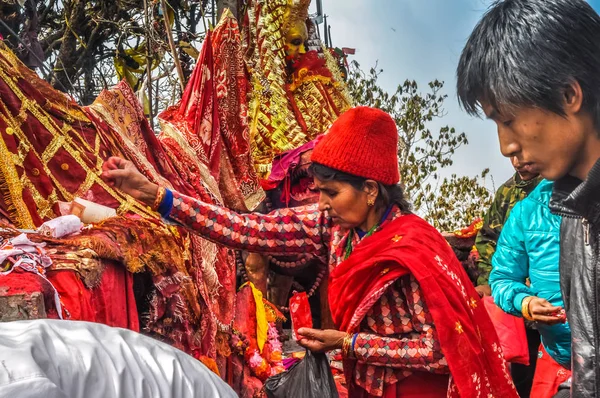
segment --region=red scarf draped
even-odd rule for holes
[[[158,115],[162,129],[173,127],[182,135],[192,148],[202,163],[208,166],[215,180],[219,181],[219,173],[221,142],[219,134],[220,129],[217,104],[215,100],[214,62],[211,31],[206,35],[198,62],[183,93],[181,101],[176,105],[169,107]]]
[[[439,340],[454,382],[449,395],[465,398],[492,395],[499,397],[518,397],[505,364],[495,330],[479,297],[463,268],[448,244],[437,230],[416,215],[404,215],[384,225],[382,230],[365,239],[358,244],[349,258],[341,263],[332,271],[329,281],[329,300],[334,322],[340,330],[352,333],[358,331],[358,327],[368,311],[379,299],[387,288],[400,277],[411,273],[419,283],[436,328]],[[347,379],[351,381],[355,361],[345,361],[344,366]]]

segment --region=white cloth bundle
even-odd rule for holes
[[[16,257],[23,254],[28,253],[37,253],[41,250],[37,250],[46,246],[46,243],[35,243],[29,240],[26,234],[21,234],[4,242],[0,248],[0,264],[4,263],[8,257]],[[46,267],[50,265],[42,264]]]
[[[43,235],[47,237],[56,238],[60,238],[80,231],[83,225],[79,217],[72,215],[67,215],[65,216],[61,216],[46,222],[39,227],[38,232]]]
[[[233,398],[237,395],[228,385],[199,361],[179,350],[162,342],[129,330],[109,327],[98,323],[51,320],[37,320],[1,323],[0,332],[0,398],[197,398]]]
[[[79,198],[75,198],[71,204],[70,213],[79,217],[84,224],[98,223],[108,218],[116,216],[117,214],[115,209],[92,202]]]

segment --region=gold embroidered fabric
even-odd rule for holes
[[[151,271],[156,291],[151,306],[151,315],[146,325],[148,331],[164,338],[190,353],[200,353],[215,358],[216,318],[229,325],[234,307],[225,289],[235,295],[235,269],[228,268],[232,262],[227,251],[179,229],[162,225],[156,213],[127,195],[107,185],[100,177],[103,161],[111,156],[121,156],[131,161],[150,179],[188,194],[202,193],[201,199],[217,204],[220,199],[217,183],[206,168],[177,156],[189,152],[187,147],[169,154],[170,146],[161,144],[151,129],[131,88],[123,83],[103,93],[91,107],[82,107],[50,86],[22,65],[0,41],[0,188],[2,195],[0,202],[0,214],[7,217],[16,227],[31,229],[60,214],[58,201],[71,201],[75,196],[117,209],[118,217],[111,218],[62,243],[67,250],[57,252],[55,269],[70,269],[79,273],[88,287],[97,284],[102,271],[98,258],[121,261],[130,272]],[[229,278],[221,278],[223,268],[228,270]]]
[[[90,250],[102,258],[123,262],[129,272],[137,273],[147,269],[154,275],[163,275],[167,270],[172,268],[187,275],[184,252],[185,248],[181,235],[158,220],[144,219],[133,219],[125,217],[113,217],[102,222],[89,229],[85,230],[79,235],[63,240],[66,245]]]
[[[182,180],[197,184],[196,193],[200,193],[205,192],[211,195],[211,203],[223,204],[218,185],[207,166],[201,162],[195,154],[194,150],[176,128],[168,122],[159,120],[162,132],[157,137],[162,144],[174,165]]]
[[[335,119],[352,105],[338,68],[326,48],[320,56],[324,59],[318,69],[304,68],[294,69],[286,58],[286,35],[290,29],[307,32],[305,23],[308,16],[309,0],[274,0],[269,2],[251,1],[248,6],[248,23],[244,30],[245,56],[247,65],[251,78],[251,86],[249,108],[249,118],[252,153],[258,174],[263,178],[268,178],[274,156],[281,153],[298,147],[324,133]],[[304,54],[314,56],[314,51]]]
[[[245,36],[241,39],[245,46],[246,61],[251,77],[251,87],[249,107],[250,132],[252,152],[256,170],[260,177],[264,178],[268,176],[274,155],[298,147],[309,140],[296,121],[295,117],[286,95],[285,86],[286,69],[284,46],[284,34],[285,16],[289,11],[289,0],[273,0],[267,2],[251,1],[248,6],[248,24],[242,32]]]
[[[15,226],[22,228],[35,228],[46,220],[59,216],[58,201],[70,201],[77,195],[118,209],[119,213],[131,212],[152,217],[153,213],[127,195],[116,191],[99,178],[104,155],[108,155],[98,132],[83,109],[70,99],[55,90],[22,64],[4,44],[0,42],[0,177],[2,181],[0,186],[3,196],[3,209]]]
[[[97,117],[93,119],[100,131],[110,130],[114,134],[102,134],[103,139],[109,148],[121,152],[122,156],[134,162],[137,168],[153,182],[171,188],[171,183],[159,173],[157,164],[152,164],[150,159],[160,160],[162,153],[152,152],[148,143],[148,136],[154,134],[145,118],[141,107],[135,94],[129,85],[123,81],[110,90],[103,90],[93,104],[85,109]],[[108,128],[98,123],[99,119],[106,124]],[[167,167],[163,163],[162,167]]]
[[[97,253],[90,249],[86,248],[79,248],[67,247],[62,245],[48,251],[49,255],[53,262],[50,270],[68,270],[75,271],[88,289],[92,289],[98,286],[101,280],[103,270],[104,266]]]
[[[308,12],[311,0],[289,0],[285,16],[283,29],[283,33],[284,37],[287,32],[295,23],[299,21],[303,23],[308,19]]]

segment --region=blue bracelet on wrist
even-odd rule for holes
[[[171,212],[173,205],[173,194],[170,189],[165,189],[165,195],[163,199],[158,208],[158,211],[162,218],[168,218]]]
[[[358,336],[358,333],[355,333],[352,339],[351,348],[352,352],[354,352],[355,343]]]

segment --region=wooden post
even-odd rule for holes
[[[217,14],[216,16],[217,10],[217,5],[215,0],[212,0],[212,26],[213,28],[216,26],[217,20],[216,21]]]
[[[149,113],[149,117],[150,125],[154,131],[154,125],[152,103],[152,79],[151,75],[152,71],[152,63],[151,46],[149,30],[150,25],[148,11],[148,5],[147,0],[144,0],[144,22],[145,26],[146,46],[146,69],[148,104]]]
[[[326,48],[329,48],[328,34],[328,30],[327,17],[325,14],[324,19],[324,32],[325,44]]]
[[[179,78],[180,85],[182,94],[185,88],[185,79],[179,58],[177,54],[171,28],[167,19],[168,15],[166,0],[161,0],[161,6],[163,10],[163,18],[166,32],[170,48],[176,67]]]

